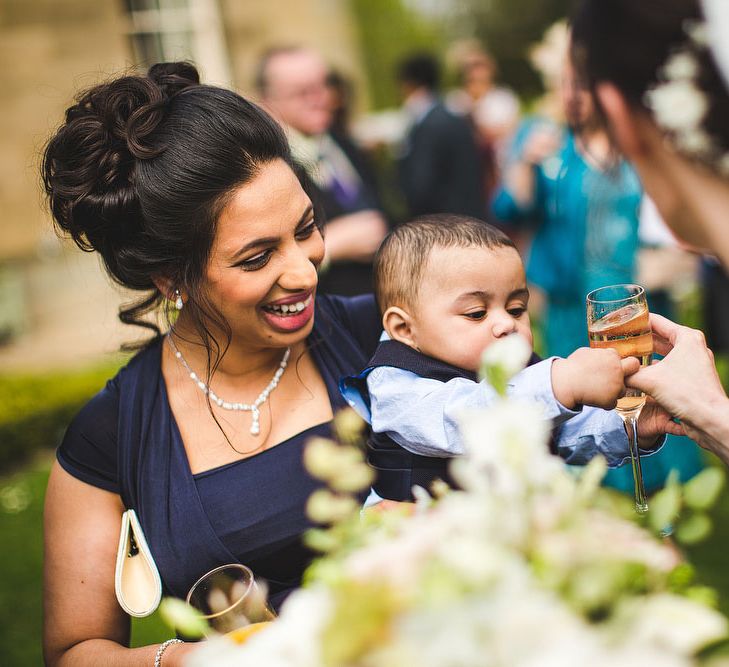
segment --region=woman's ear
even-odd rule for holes
[[[396,306],[391,306],[384,312],[382,320],[384,329],[390,338],[417,350],[416,337],[413,328],[413,322],[411,316],[404,310]]]
[[[176,296],[175,293],[175,288],[172,281],[168,278],[160,276],[156,276],[152,278],[153,282],[161,294],[167,298],[167,299],[174,300]]]
[[[159,291],[164,297],[173,302],[177,300],[178,296],[181,297],[183,303],[187,301],[188,296],[185,291],[180,289],[178,294],[178,289],[172,280],[163,276],[156,276],[152,278],[153,282]]]

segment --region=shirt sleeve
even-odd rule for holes
[[[406,450],[419,455],[435,457],[449,457],[463,454],[463,444],[459,433],[457,417],[465,410],[485,407],[495,399],[495,391],[488,385],[458,377],[446,382],[421,377],[412,372],[391,367],[377,367],[367,375],[367,385],[370,396],[371,422],[373,431],[386,434]]]
[[[610,468],[619,467],[630,460],[630,452],[626,433],[620,416],[613,410],[609,411],[585,405],[580,414],[561,425],[556,436],[558,454],[570,465],[585,465],[596,455],[604,456]],[[654,449],[641,450],[641,456],[648,456],[660,450],[665,440],[665,436]]]
[[[378,433],[384,433],[406,450],[423,456],[446,457],[461,455],[464,451],[459,429],[459,417],[464,411],[488,407],[498,398],[494,389],[484,381],[477,383],[464,378],[455,378],[447,382],[423,378],[409,371],[388,367],[378,367],[366,377],[370,400],[372,430]],[[545,417],[555,424],[560,424],[578,414],[562,405],[554,396],[551,383],[551,370],[552,358],[530,366],[515,376],[509,384],[508,391],[509,396],[537,401],[542,407]]]
[[[119,494],[117,451],[118,409],[119,405],[118,389],[115,381],[110,381],[105,388],[90,400],[81,410],[70,424],[56,453],[57,459],[62,468],[74,477],[93,486]]]

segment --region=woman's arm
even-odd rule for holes
[[[45,502],[44,523],[45,541],[44,574],[44,654],[46,665],[74,665],[153,666],[158,645],[128,649],[130,631],[129,619],[116,602],[114,586],[115,564],[123,507],[119,496],[77,480],[56,464],[52,468]],[[193,649],[193,645],[175,645],[168,647],[164,654],[163,665],[169,667],[179,664],[183,654]]]
[[[687,435],[703,447],[713,452],[729,466],[729,401],[723,389],[715,367],[713,354],[707,346],[702,332],[676,324],[658,315],[650,314],[654,338],[654,351],[666,357],[626,378],[626,386],[642,390],[649,395],[669,413],[680,420],[684,427]]]

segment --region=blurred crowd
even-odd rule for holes
[[[456,212],[493,223],[511,236],[526,259],[531,296],[530,309],[541,330],[541,354],[564,356],[587,344],[585,294],[603,285],[638,282],[646,287],[651,310],[676,319],[683,298],[700,288],[706,334],[716,353],[729,351],[729,317],[720,305],[729,293],[729,279],[716,261],[680,244],[666,227],[631,166],[618,155],[572,55],[567,53],[568,36],[565,24],[555,24],[531,51],[531,63],[542,76],[545,95],[527,106],[499,76],[497,64],[482,45],[471,40],[454,45],[442,62],[432,53],[416,52],[400,60],[393,72],[402,100],[400,109],[353,118],[356,90],[346,74],[328,66],[321,54],[304,47],[273,47],[260,58],[255,81],[260,102],[287,130],[294,155],[306,171],[312,195],[326,223],[326,256],[319,285],[324,292],[351,295],[371,291],[372,257],[389,229],[419,215]],[[669,444],[664,450],[665,465],[654,464],[656,487],[665,479],[666,466],[678,468],[683,478],[690,478],[701,466],[697,450]],[[611,483],[629,488],[629,474],[617,471]]]

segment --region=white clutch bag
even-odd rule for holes
[[[119,603],[126,613],[135,617],[144,617],[153,613],[160,604],[162,593],[161,579],[155,563],[150,552],[134,509],[128,509],[122,516],[122,523],[116,562],[115,577],[115,592]]]

